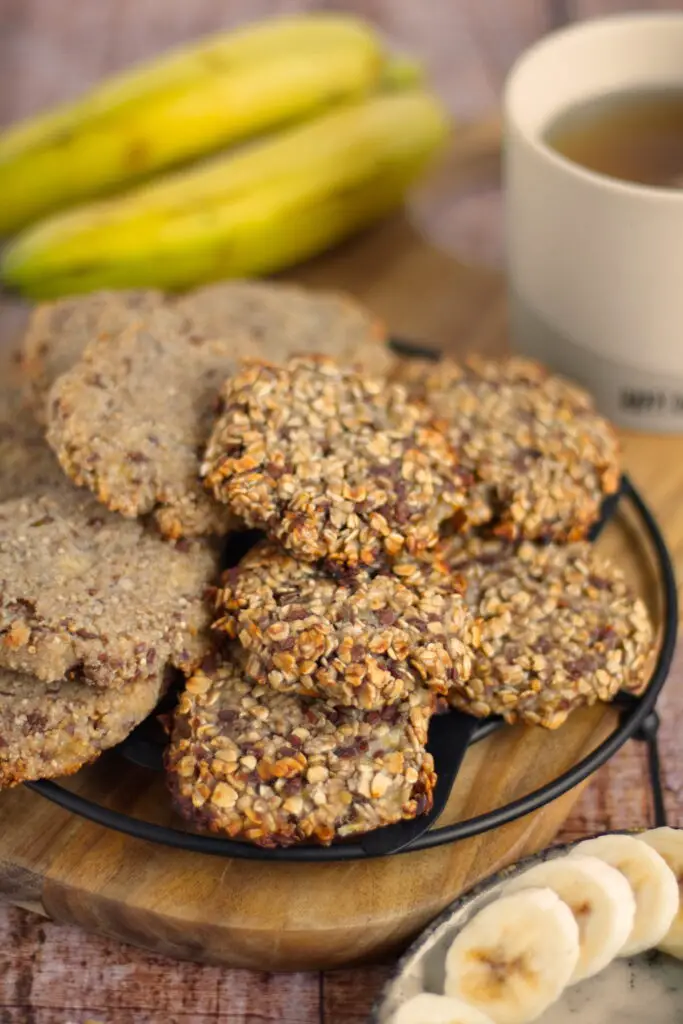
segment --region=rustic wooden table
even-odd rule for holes
[[[614,11],[645,7],[683,10],[683,3],[612,0],[344,0],[335,4],[320,0],[121,0],[0,0],[0,125],[76,93],[108,72],[201,33],[277,11],[324,7],[358,11],[378,23],[394,43],[413,50],[427,62],[435,84],[458,119],[478,119],[495,109],[504,75],[517,54],[538,36],[566,21]],[[276,975],[176,963],[45,920],[28,911],[0,906],[0,1024],[82,1024],[90,1018],[113,1024],[210,1024],[254,1024],[273,1021],[291,1024],[362,1024],[390,966],[317,974]],[[600,830],[643,825],[652,819],[643,748],[633,741],[597,775],[566,824],[565,839]],[[462,257],[496,263],[499,256],[499,200],[494,188],[480,188],[450,204],[447,194],[422,209],[423,225],[436,243],[450,248]],[[683,825],[683,762],[679,757],[678,713],[683,710],[683,663],[679,658],[661,703],[663,772],[667,810],[672,824]],[[434,326],[435,341],[485,346],[488,334],[500,329],[501,310],[487,308],[487,294],[482,294],[482,319],[493,326],[444,322]]]

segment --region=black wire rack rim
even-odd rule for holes
[[[651,713],[670,669],[677,637],[678,605],[674,567],[664,539],[651,511],[628,477],[624,475],[621,489],[622,497],[631,503],[653,546],[659,570],[663,604],[663,624],[661,644],[651,679],[642,696],[632,701],[623,712],[618,728],[588,755],[553,781],[506,805],[486,813],[451,825],[434,828],[417,839],[407,848],[391,855],[404,855],[450,843],[489,831],[539,809],[576,786],[600,767],[634,736]],[[235,840],[191,833],[133,818],[90,801],[54,782],[42,781],[26,785],[61,807],[107,828],[147,841],[191,852],[273,863],[284,862],[334,862],[371,859],[375,855],[367,852],[356,842],[322,847],[302,846],[268,849]],[[481,738],[481,729],[475,739]]]

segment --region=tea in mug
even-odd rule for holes
[[[664,88],[643,88],[600,95],[571,107],[554,119],[544,134],[544,143],[564,157],[592,171],[629,182],[669,188],[683,188],[683,85]]]

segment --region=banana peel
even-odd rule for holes
[[[389,55],[383,67],[379,83],[379,88],[387,91],[421,87],[425,85],[425,70],[421,62],[407,54],[396,53],[398,54]]]
[[[25,232],[6,248],[0,268],[2,281],[28,297],[42,299],[103,288],[156,287],[175,290],[226,277],[256,276],[281,270],[326,249],[400,206],[410,185],[421,175],[449,134],[448,117],[438,101],[424,89],[407,89],[383,94],[332,111],[196,168],[139,188],[122,197],[79,208],[53,218]]]
[[[381,43],[369,25],[350,15],[319,13],[273,20],[216,37],[123,74],[99,86],[81,100],[18,125],[0,135],[0,235],[10,233],[52,211],[125,188],[156,173],[286,123],[310,117],[334,103],[366,95],[379,83],[385,64]]]

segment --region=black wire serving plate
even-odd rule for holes
[[[433,717],[430,724],[428,748],[434,757],[438,779],[431,812],[419,818],[381,828],[354,841],[341,841],[326,847],[303,845],[284,848],[264,849],[245,842],[186,831],[137,818],[104,806],[51,780],[25,784],[59,806],[103,826],[143,840],[198,853],[269,862],[326,862],[360,860],[433,848],[491,830],[537,810],[576,786],[612,757],[631,737],[647,742],[656,824],[666,823],[657,744],[658,717],[654,707],[671,665],[677,636],[678,610],[676,581],[672,561],[654,516],[628,477],[623,476],[619,493],[606,501],[591,538],[595,540],[621,504],[629,504],[650,543],[657,564],[661,594],[662,619],[659,650],[650,681],[640,697],[621,692],[615,700],[620,720],[612,734],[570,769],[530,793],[486,813],[447,826],[435,826],[445,808],[467,748],[505,725],[499,718],[479,720],[455,711]],[[174,705],[172,697],[112,752],[145,771],[161,772],[165,737],[156,716]],[[393,341],[394,350],[407,357],[439,358],[433,351],[412,343]]]

